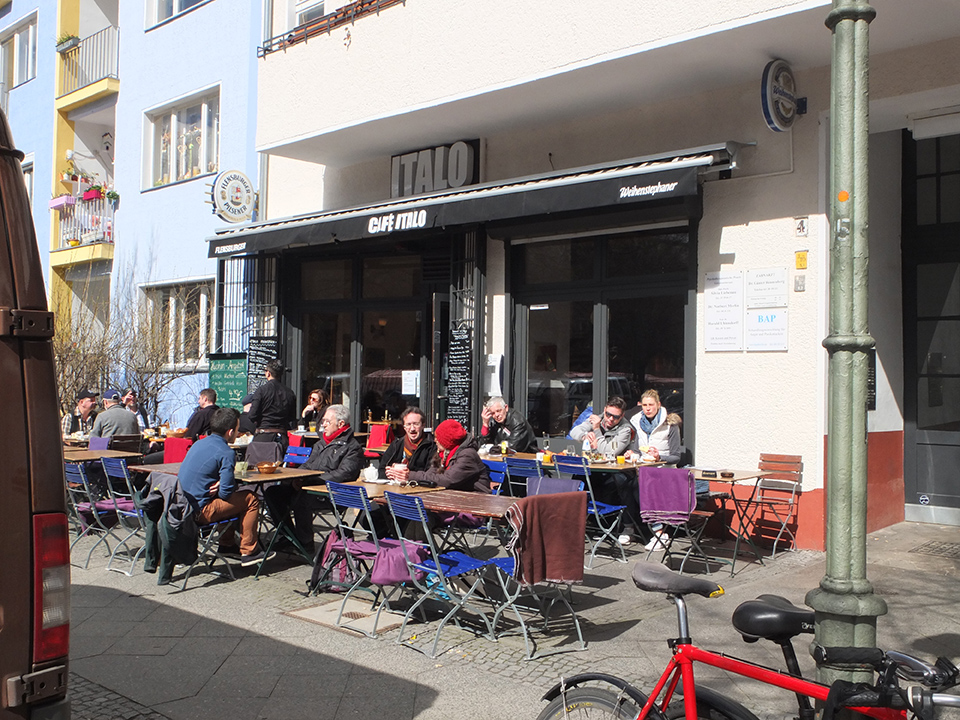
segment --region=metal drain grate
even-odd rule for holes
[[[909,551],[913,553],[960,559],[960,543],[951,543],[935,541],[930,541]]]
[[[353,620],[358,620],[370,616],[370,613],[366,613],[354,611],[347,611],[343,613],[343,617]]]

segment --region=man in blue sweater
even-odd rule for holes
[[[178,476],[181,488],[197,510],[198,522],[209,523],[231,518],[239,518],[241,526],[240,554],[242,566],[254,565],[268,558],[258,547],[258,517],[259,503],[257,497],[250,491],[237,491],[234,473],[235,453],[229,446],[236,438],[239,422],[239,414],[234,408],[218,408],[210,419],[209,435],[192,446],[181,464]],[[220,551],[227,554],[237,551],[233,528],[221,536]]]

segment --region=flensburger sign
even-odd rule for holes
[[[234,223],[249,221],[252,216],[255,194],[251,181],[242,171],[228,170],[217,175],[212,185],[211,198],[214,208],[214,213],[223,220]]]
[[[776,132],[783,132],[791,128],[797,116],[797,106],[796,83],[790,66],[783,59],[777,59],[769,62],[765,67],[762,78],[761,91],[762,109],[765,121],[770,129]]]

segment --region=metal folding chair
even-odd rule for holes
[[[232,580],[236,579],[230,562],[218,551],[220,536],[237,522],[237,518],[229,518],[217,522],[198,525],[198,551],[197,558],[186,570],[180,590],[185,590],[189,579],[194,569],[203,562],[212,574],[223,577],[223,573],[216,572],[213,567],[218,560],[226,567],[227,575]]]
[[[307,461],[311,453],[311,448],[303,446],[297,446],[289,445],[284,456],[283,461],[285,467],[297,467]]]
[[[627,563],[624,551],[617,538],[617,531],[625,506],[603,503],[596,500],[588,463],[584,457],[553,455],[553,459],[559,477],[583,478],[586,483],[588,498],[587,518],[588,522],[588,536],[592,528],[594,536],[590,555],[585,568],[592,568],[593,561],[601,543],[606,542],[616,549],[620,555],[619,562]]]
[[[142,513],[136,506],[134,499],[134,491],[125,460],[118,458],[102,458],[101,462],[106,478],[106,487],[109,499],[113,502],[118,517],[118,527],[127,533],[119,542],[112,553],[107,568],[131,576],[136,563],[145,551],[145,524]],[[130,563],[128,570],[113,568],[112,564],[123,547],[126,549],[126,556]],[[140,546],[134,553],[128,542],[135,538],[140,541]]]
[[[77,535],[70,547],[70,551],[84,536],[100,535],[96,543],[91,547],[83,567],[88,568],[93,551],[102,543],[106,546],[108,553],[112,553],[107,537],[111,537],[119,543],[121,539],[114,533],[113,528],[117,521],[115,506],[111,500],[98,500],[92,491],[82,466],[76,463],[64,463],[67,496],[71,515],[77,528]]]
[[[768,512],[774,516],[775,522],[769,524],[778,530],[774,540],[771,557],[775,557],[779,542],[785,532],[791,541],[788,549],[792,550],[797,539],[789,525],[795,514],[797,499],[801,486],[802,456],[761,453],[758,468],[765,473],[758,479],[753,496],[746,505],[744,515],[746,520],[752,527],[753,531],[758,532],[767,528],[762,523],[762,516]]]
[[[574,489],[570,495],[564,487],[573,488],[583,483],[569,479],[542,478],[547,482],[538,483],[536,479],[530,477],[527,488],[541,492],[529,494],[508,510],[507,519],[514,532],[507,546],[511,557],[493,559],[488,565],[495,568],[503,598],[497,604],[492,623],[496,631],[505,612],[512,609],[525,642],[526,660],[535,659],[536,643],[531,640],[524,613],[534,612],[543,618],[543,631],[548,630],[551,610],[558,600],[568,612],[579,643],[577,650],[584,650],[586,646],[577,616],[560,586],[566,587],[569,593],[572,583],[583,581],[583,564],[578,559],[582,555],[587,509],[587,497],[580,489]],[[528,546],[545,547],[545,532],[550,529],[551,553],[534,553],[544,561],[542,567],[532,568],[523,563]],[[560,553],[578,557],[576,573],[559,581],[555,580],[561,571],[551,563]],[[572,505],[579,509],[576,514],[568,512]],[[496,635],[500,637],[511,631],[507,630]],[[575,492],[580,498],[570,497]]]
[[[711,511],[697,511],[696,506],[697,502],[695,481],[692,472],[683,468],[639,467],[638,472],[638,484],[640,515],[642,520],[651,525],[662,525],[659,544],[663,550],[662,563],[669,565],[674,554],[674,542],[683,538],[689,543],[680,562],[679,572],[683,572],[686,561],[692,556],[700,558],[704,563],[708,576],[711,562],[730,563],[727,559],[708,556],[699,543],[708,519],[715,514]],[[647,552],[647,559],[658,548],[654,547]]]
[[[404,536],[401,519],[419,525],[426,539],[422,542],[405,541],[400,545],[410,574],[410,584],[421,594],[407,611],[402,622],[397,643],[422,651],[405,638],[405,628],[412,614],[421,608],[429,599],[445,607],[447,611],[439,624],[429,657],[436,658],[438,645],[444,627],[451,619],[460,627],[460,611],[467,610],[482,622],[486,632],[480,632],[489,639],[495,640],[493,626],[487,614],[478,608],[472,600],[482,586],[483,578],[480,572],[487,562],[475,559],[458,551],[439,553],[433,540],[428,515],[421,498],[414,495],[404,495],[388,491],[384,493],[399,538]],[[417,559],[410,550],[415,546],[421,548],[426,554],[426,560]],[[468,586],[465,591],[453,580],[460,580]]]
[[[520,458],[512,456],[507,456],[504,461],[507,489],[505,493],[501,490],[501,494],[520,496],[525,492],[527,478],[543,478],[543,471],[540,463],[537,459]]]

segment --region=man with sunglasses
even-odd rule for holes
[[[622,455],[630,445],[635,436],[635,432],[631,424],[623,419],[627,405],[621,397],[613,396],[607,402],[604,408],[602,416],[593,414],[572,429],[569,436],[577,442],[588,441],[593,452],[613,456]]]

